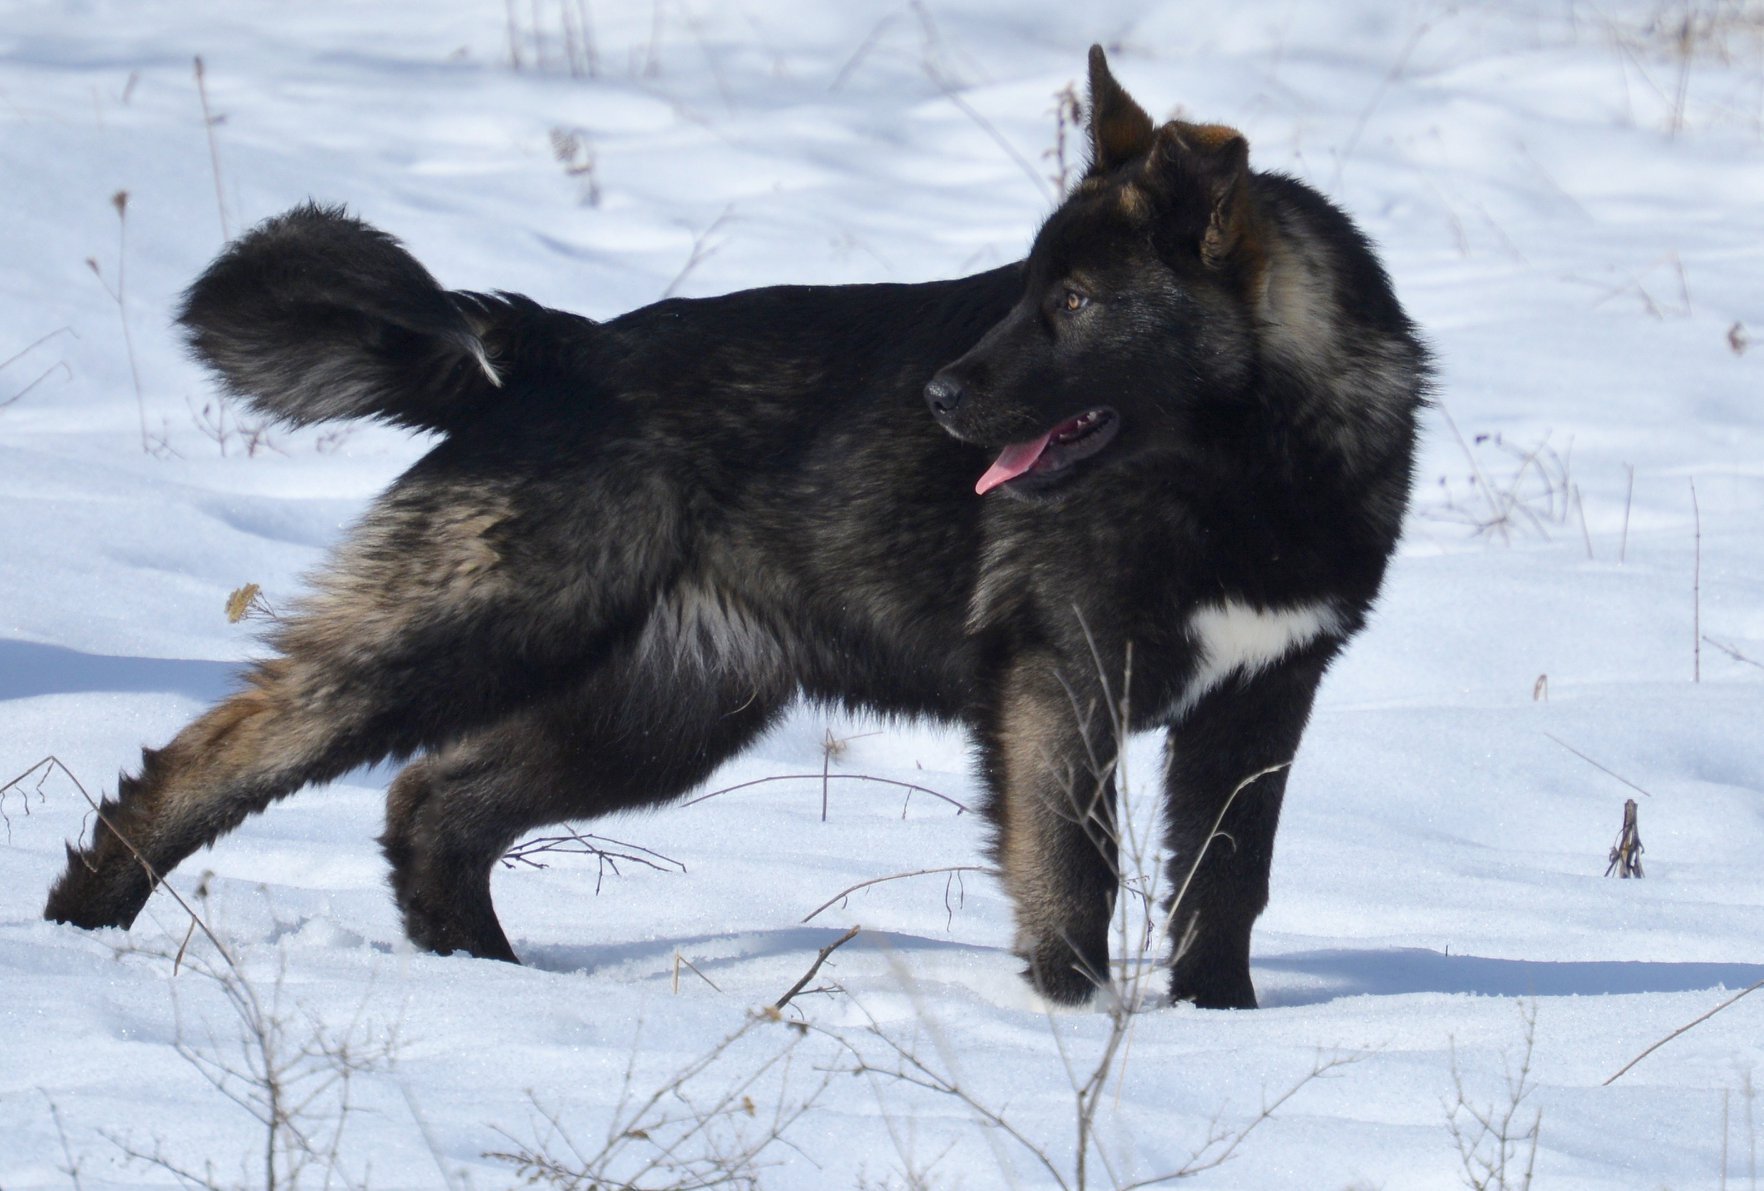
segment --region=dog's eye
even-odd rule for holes
[[[1090,300],[1086,295],[1074,289],[1067,289],[1061,300],[1061,309],[1068,313],[1072,313],[1082,309],[1088,305]]]

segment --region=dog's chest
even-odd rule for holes
[[[1248,678],[1321,639],[1344,632],[1341,614],[1329,600],[1319,600],[1266,608],[1229,598],[1200,606],[1188,614],[1186,627],[1195,665],[1185,684],[1177,691],[1167,717],[1172,720],[1181,718],[1207,693],[1233,677]]]

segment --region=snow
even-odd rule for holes
[[[805,708],[706,787],[805,774],[586,829],[676,859],[687,871],[562,856],[497,877],[498,904],[525,968],[413,953],[402,940],[375,843],[387,771],[363,771],[258,816],[172,877],[239,965],[229,969],[184,913],[162,892],[130,933],[85,933],[39,920],[43,894],[90,816],[73,780],[95,795],[223,691],[254,637],[222,616],[227,593],[249,580],[284,602],[369,499],[425,447],[381,427],[275,434],[252,453],[170,331],[175,296],[234,232],[313,195],[394,231],[448,285],[511,289],[598,317],[657,299],[777,282],[915,281],[1015,259],[1053,199],[1056,91],[1080,79],[1087,44],[1104,41],[1121,80],[1148,107],[1242,126],[1259,167],[1289,170],[1336,196],[1371,235],[1442,362],[1408,534],[1374,622],[1330,675],[1295,770],[1254,968],[1265,1008],[1241,1015],[1146,1005],[1097,1104],[1088,1185],[1119,1186],[1174,1170],[1256,1126],[1199,1187],[1464,1187],[1452,1105],[1512,1116],[1507,1186],[1522,1186],[1534,1119],[1538,1187],[1757,1187],[1764,996],[1739,1001],[1604,1084],[1637,1053],[1764,976],[1764,406],[1764,254],[1764,11],[1754,2],[1286,3],[710,0],[232,4],[0,2],[1,242],[0,442],[0,781],[54,755],[0,800],[0,1187],[171,1185],[262,1185],[265,1130],[249,1113],[252,1011],[282,1058],[326,1042],[285,1076],[315,1097],[300,1123],[328,1157],[299,1169],[284,1133],[283,1183],[497,1187],[525,1176],[491,1152],[597,1150],[622,1134],[624,1179],[682,1129],[637,1112],[648,1095],[746,1029],[657,1111],[689,1120],[735,1098],[680,1154],[730,1153],[808,1105],[758,1161],[767,1188],[1076,1186],[1074,1088],[1102,1057],[1114,1020],[1103,1008],[1050,1012],[1015,976],[1007,904],[985,874],[942,873],[870,886],[804,925],[803,916],[850,884],[900,871],[979,864],[982,824],[946,803],[852,774],[977,797],[962,738],[926,725],[875,725]],[[1638,799],[1647,878],[1602,877],[1626,797]],[[851,923],[864,927],[783,1014],[808,1030],[755,1018]],[[1157,741],[1132,749],[1134,806],[1150,807]],[[906,1052],[962,1096],[880,1074]],[[192,68],[202,55],[218,180]],[[1673,49],[1684,17],[1705,34],[1688,60]]]

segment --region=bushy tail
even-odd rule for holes
[[[258,412],[292,425],[373,416],[403,426],[446,431],[485,405],[502,383],[481,338],[500,302],[445,290],[394,238],[334,208],[308,203],[267,221],[233,243],[187,291],[179,317],[195,355],[216,372],[226,388]]]

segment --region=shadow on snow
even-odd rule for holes
[[[1304,1006],[1356,995],[1387,996],[1420,993],[1464,993],[1506,997],[1665,993],[1703,990],[1721,986],[1736,990],[1764,978],[1764,965],[1737,963],[1689,963],[1622,961],[1532,961],[1450,955],[1422,949],[1353,950],[1336,949],[1257,957],[1254,966],[1264,977],[1262,1003],[1269,1006]]]
[[[231,679],[241,671],[240,663],[197,660],[141,658],[89,654],[58,646],[14,640],[0,640],[0,700],[52,695],[106,692],[168,692],[204,702],[216,700],[236,689]]]

